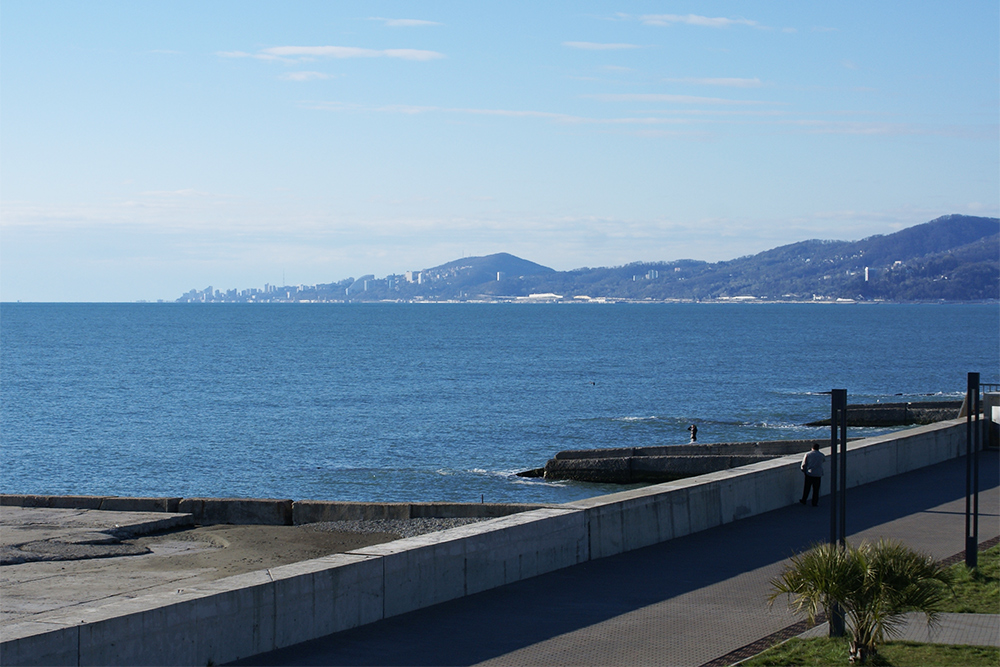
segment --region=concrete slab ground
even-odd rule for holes
[[[161,531],[191,526],[195,523],[189,514],[167,514],[160,512],[121,512],[0,506],[0,564],[8,565],[26,562],[53,560],[69,560],[141,553],[133,549],[124,548],[123,540]]]
[[[780,602],[769,609],[766,603],[770,579],[778,575],[791,555],[829,537],[829,500],[823,497],[819,508],[795,505],[652,546],[582,564],[241,661],[245,665],[704,665],[797,621]],[[965,459],[960,458],[848,490],[847,528],[850,540],[896,538],[941,560],[964,549]],[[995,451],[983,453],[981,461],[980,541],[1000,536],[1000,462]]]
[[[225,525],[195,527],[190,514],[180,514],[16,507],[2,506],[0,516],[0,626],[29,621],[45,621],[47,616],[77,607],[133,598],[159,592],[172,592],[228,577],[306,560],[394,540],[398,536],[390,533],[359,534],[340,531],[319,531],[303,526]]]

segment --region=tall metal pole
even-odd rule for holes
[[[838,516],[838,493],[839,489],[838,476],[838,437],[839,416],[836,389],[831,392],[831,416],[830,423],[831,427],[830,444],[830,536],[829,541],[832,546],[838,544],[838,531],[839,527]]]
[[[839,535],[841,548],[846,548],[846,496],[847,460],[847,390],[835,390],[834,395],[838,397],[840,417],[840,469],[839,518]]]
[[[846,400],[846,389],[833,389],[831,393],[831,446],[830,467],[831,471],[830,482],[830,543],[842,549],[846,549]],[[829,622],[829,636],[834,637],[844,636],[845,631],[845,620],[843,611],[836,602],[832,607]]]
[[[980,415],[980,373],[968,372],[966,403],[967,407],[966,450],[966,506],[965,529],[965,560],[967,568],[976,568],[978,563],[979,463],[978,458],[979,442],[981,434]]]

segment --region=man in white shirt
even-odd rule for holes
[[[825,456],[819,450],[819,443],[814,443],[811,450],[804,456],[800,467],[805,476],[805,480],[802,498],[798,501],[805,506],[805,504],[811,488],[812,492],[812,506],[817,507],[820,490],[820,486],[823,474],[823,464],[825,460]]]

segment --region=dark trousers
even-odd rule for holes
[[[818,506],[818,502],[822,477],[816,477],[805,474],[804,477],[805,479],[802,498],[800,502],[805,503],[809,494],[811,487],[812,491],[812,506]]]

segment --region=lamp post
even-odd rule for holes
[[[846,477],[847,451],[847,389],[832,389],[831,394],[831,423],[830,528],[830,545],[838,545],[842,549],[846,549]],[[838,604],[833,604],[830,617],[829,621],[830,637],[843,637],[845,630],[844,612]]]
[[[978,453],[980,446],[981,427],[979,422],[981,409],[980,400],[980,373],[968,372],[966,403],[967,407],[966,418],[967,422],[966,435],[966,506],[965,529],[965,560],[967,568],[976,568],[978,563],[978,525],[979,503],[979,466]]]

